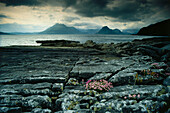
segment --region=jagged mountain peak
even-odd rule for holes
[[[108,27],[109,26],[105,26],[103,27],[99,30],[100,31],[96,33],[98,34],[123,34],[119,29],[115,29],[113,30]]]

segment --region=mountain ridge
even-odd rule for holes
[[[56,24],[52,26],[41,32],[39,33],[42,34],[81,34],[81,32],[77,29],[73,27],[69,27],[63,24],[60,24],[56,23]]]
[[[166,19],[168,20],[163,20],[165,21],[158,22],[154,24],[152,24],[146,27],[141,28],[137,34],[138,35],[144,35],[159,36],[170,36],[170,19]]]
[[[96,34],[124,34],[118,29],[113,29],[113,30],[108,27],[109,26],[105,26],[101,28]]]
[[[0,35],[12,35],[10,33],[0,32]]]

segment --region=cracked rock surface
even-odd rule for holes
[[[26,47],[0,47],[1,54],[0,57],[0,112],[5,113],[7,112],[12,113],[20,113],[24,112],[31,113],[79,113],[128,113],[133,112],[137,113],[156,112],[168,112],[170,104],[169,71],[169,66],[163,62],[158,62],[153,59],[150,56],[136,55],[125,57],[116,57],[113,55],[108,55],[96,50],[91,49],[71,48],[60,48]],[[105,79],[113,84],[113,88],[107,92],[98,92],[94,90],[86,90],[83,85],[82,80],[85,82],[89,80],[100,80]],[[152,65],[155,62],[159,64],[159,68]]]

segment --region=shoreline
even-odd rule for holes
[[[137,41],[115,44],[106,44],[99,47],[97,43],[90,41],[82,48],[68,47],[52,47],[44,46],[33,47],[27,46],[20,46],[0,47],[1,54],[0,59],[0,74],[1,72],[0,81],[0,112],[15,112],[19,113],[24,112],[31,112],[35,113],[38,112],[61,113],[68,112],[75,113],[110,112],[126,112],[169,112],[170,100],[170,90],[169,86],[170,76],[170,61],[169,56],[170,51],[169,49],[170,41],[159,41],[147,40],[141,41],[135,40]],[[89,80],[99,80],[104,79],[112,83],[113,87],[107,92],[98,92],[95,90],[86,90],[82,84],[82,78],[85,82]]]
[[[85,41],[89,40],[89,38],[88,37],[92,36],[90,35],[85,37],[81,36],[80,37],[75,35],[76,36],[71,36],[70,39],[67,35],[64,39],[64,36],[59,36],[61,35],[52,36],[52,38],[49,34],[49,36],[23,36],[19,35],[17,36],[11,36],[13,37],[9,36],[10,37],[6,36],[3,36],[0,38],[1,42],[0,46],[9,46],[14,44],[17,45],[34,45],[39,46],[39,44],[36,44],[36,41],[39,40],[51,40],[49,39],[54,40],[56,39],[59,40],[63,39],[68,40],[66,39],[74,40],[75,38],[75,41],[80,41],[81,43],[85,43]],[[148,36],[141,36],[141,38],[140,38],[137,36],[131,36],[133,37],[129,36],[112,36],[112,38],[107,35],[103,35],[105,36],[98,36],[100,37],[94,36],[93,35],[90,39],[91,40],[92,40],[97,43],[108,43],[109,45],[110,41],[115,42],[116,45],[116,43],[125,42],[123,41],[128,42],[128,40],[133,40],[137,38],[141,39],[142,37],[145,38],[150,38],[150,36],[146,37]],[[10,38],[12,42],[8,42],[9,40]],[[106,41],[105,39],[106,37]]]

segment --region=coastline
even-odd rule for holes
[[[22,46],[0,47],[1,54],[0,58],[1,62],[0,69],[1,76],[0,77],[0,92],[1,104],[0,111],[6,110],[6,112],[47,112],[64,113],[64,111],[75,113],[110,112],[163,112],[169,112],[170,100],[170,90],[169,86],[170,76],[167,74],[170,73],[170,52],[169,47],[170,43],[170,39],[164,40],[158,38],[155,40],[151,39],[135,40],[131,42],[112,44],[103,44],[103,45],[90,41],[82,46],[76,47],[74,42],[74,47],[58,47],[40,46],[36,47],[30,46]],[[94,90],[86,90],[81,84],[82,79],[86,80],[104,79],[112,83],[113,87],[110,91],[101,93]],[[150,74],[145,74],[144,71],[149,71]],[[153,66],[154,62],[158,65]],[[137,95],[141,95],[138,98]]]

